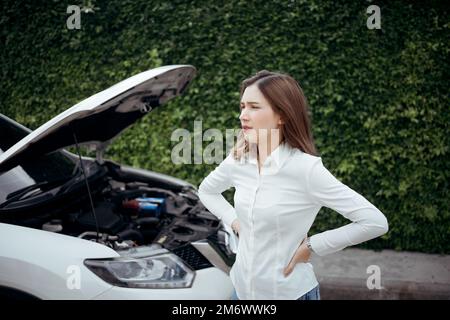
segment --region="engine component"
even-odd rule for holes
[[[60,232],[63,230],[62,221],[58,219],[54,219],[42,225],[42,230],[52,232]]]
[[[197,215],[187,215],[183,217],[177,217],[156,236],[155,242],[170,250],[180,246],[197,240],[204,239],[217,230],[219,226],[219,222],[215,219],[204,218]]]
[[[115,206],[113,203],[105,202],[101,202],[96,204],[95,210],[100,231],[105,232],[110,234],[114,234],[118,231],[123,227],[123,223],[121,217],[115,213]],[[77,221],[78,224],[88,230],[95,230],[96,226],[95,219],[91,211],[86,211],[78,216]]]
[[[137,198],[136,200],[140,202],[158,204],[162,212],[165,212],[166,210],[165,202],[165,198],[147,197],[143,197],[141,198]]]
[[[161,214],[161,208],[160,204],[156,203],[153,203],[148,201],[138,200],[139,198],[137,199],[130,200],[122,202],[122,207],[127,210],[131,212],[132,215],[137,216],[135,215],[144,216],[152,216],[159,217]]]

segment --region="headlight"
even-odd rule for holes
[[[157,289],[166,288],[184,288],[191,287],[196,273],[177,256],[171,253],[164,253],[151,256],[138,258],[126,257],[122,257],[107,259],[86,259],[83,264],[98,276],[107,282],[119,287],[144,288],[153,288]]]

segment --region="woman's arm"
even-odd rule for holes
[[[201,201],[206,208],[225,223],[231,227],[233,222],[237,217],[234,207],[222,196],[222,192],[223,192],[233,186],[231,175],[231,169],[233,161],[231,153],[227,158],[212,171],[202,182],[199,187],[199,191],[198,193]]]
[[[320,157],[313,165],[307,182],[309,193],[313,201],[320,205],[333,209],[353,222],[342,227],[320,233],[310,237],[310,243],[312,250],[320,256],[326,255],[341,250],[346,247],[358,244],[380,236],[388,232],[388,223],[386,218],[382,212],[366,199],[358,193],[334,177],[324,166]]]

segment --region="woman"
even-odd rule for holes
[[[335,178],[323,164],[315,149],[308,114],[307,101],[298,83],[290,76],[263,70],[242,82],[240,103],[241,109],[240,119],[242,127],[237,143],[223,162],[205,178],[199,187],[199,197],[204,206],[229,226],[239,235],[236,259],[230,271],[230,276],[235,289],[233,299],[320,299],[319,286],[312,265],[308,262],[312,252],[323,256],[380,236],[388,232],[388,222],[383,213],[361,195]],[[353,222],[344,226],[307,237],[308,232],[322,206],[332,209]],[[220,193],[231,187],[235,187],[234,208]]]

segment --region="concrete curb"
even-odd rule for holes
[[[450,301],[450,255],[427,254],[412,252],[397,252],[393,250],[378,251],[349,248],[323,257],[313,254],[310,261],[313,265],[320,287],[321,299],[326,300],[344,299],[349,300],[395,300],[399,299],[412,300],[420,299],[429,300],[441,299]]]

